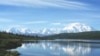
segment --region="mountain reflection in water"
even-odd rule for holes
[[[35,43],[35,41],[30,42],[32,43],[26,43],[26,42],[22,44],[23,45],[15,50],[18,50],[21,54],[21,56],[88,56],[92,55],[90,56],[95,55],[100,55],[100,54],[96,52],[97,51],[99,50],[100,52],[100,47],[99,49],[100,45],[99,44],[85,43],[72,42],[66,41],[39,41]],[[91,52],[94,50],[94,48],[96,53],[93,52]],[[98,50],[95,49],[96,47]],[[91,54],[92,53],[94,54]]]

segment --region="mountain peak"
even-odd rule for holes
[[[81,23],[72,23],[70,24],[69,24],[63,28],[63,30],[69,32],[67,33],[75,32],[73,33],[77,32],[81,32],[88,31],[92,31],[93,30],[92,27],[89,26],[85,24]]]
[[[25,31],[29,30],[26,28],[16,27],[12,27],[8,29],[7,32],[16,33],[14,34],[18,33],[16,34],[21,34],[25,33]]]

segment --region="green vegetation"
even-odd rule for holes
[[[89,31],[91,32],[86,32],[74,33],[63,33],[54,35],[46,36],[45,35],[44,39],[91,39],[100,40],[100,31]]]
[[[23,40],[37,40],[41,39],[37,36],[30,36],[26,35],[28,36],[25,35],[13,34],[11,34],[13,33],[0,32],[0,56],[19,56],[19,53],[16,51],[6,51],[10,49],[17,48],[19,46],[21,46]]]
[[[16,51],[7,51],[3,49],[0,49],[0,56],[19,56],[20,54]]]
[[[6,55],[4,56],[19,56],[20,54],[16,51],[7,51]]]
[[[29,39],[36,40],[41,39],[37,36],[31,36],[27,35],[15,34],[3,32],[0,32],[0,39],[17,39],[26,40],[24,39],[28,40]]]
[[[13,51],[6,51],[13,48],[18,48],[16,47],[21,46],[21,40],[19,39],[0,39],[0,56],[18,56],[20,54],[16,51],[17,52]]]
[[[21,35],[9,33],[4,32],[0,32],[0,56],[19,56],[19,53],[16,51],[6,51],[10,49],[17,48],[19,46],[21,46],[23,36],[20,38]]]
[[[21,40],[19,39],[10,39],[12,40],[8,39],[0,39],[0,48],[3,49],[8,49],[15,48],[19,46],[21,46]]]

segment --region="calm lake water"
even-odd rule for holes
[[[93,41],[88,40],[85,42],[81,41],[83,42],[79,41],[71,41],[73,40],[69,41],[65,40],[67,41],[60,41],[54,40],[56,41],[24,41],[21,47],[19,47],[16,49],[14,50],[17,50],[21,55],[19,56],[100,56],[100,41],[95,41],[91,40]]]

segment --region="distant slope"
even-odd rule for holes
[[[86,32],[74,33],[64,33],[53,35],[45,36],[44,39],[100,39],[100,31],[89,31],[91,32]]]
[[[21,35],[9,33],[4,32],[0,32],[0,39],[18,39],[29,40],[27,39],[32,40],[40,40],[44,39],[44,40],[57,39],[99,39],[100,41],[100,31],[88,31],[90,32],[86,32],[72,33],[64,33],[51,35],[42,37],[34,36]]]
[[[0,40],[5,39],[23,39],[21,40],[27,39],[27,40],[29,39],[36,40],[40,38],[37,36],[31,36],[19,34],[16,34],[4,32],[0,32]]]

